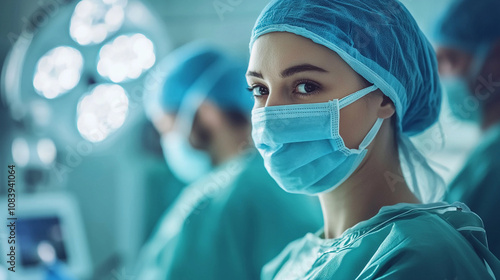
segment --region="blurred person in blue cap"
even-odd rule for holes
[[[500,15],[500,0],[460,0],[453,3],[449,10],[443,16],[436,30],[437,54],[439,66],[439,70],[449,97],[452,110],[458,118],[473,121],[482,127],[482,140],[470,156],[465,165],[450,185],[445,199],[450,202],[461,201],[465,203],[482,218],[485,228],[488,233],[490,249],[500,259],[500,220],[496,214],[496,208],[500,194],[500,126],[500,28],[498,22],[498,15]]]
[[[282,192],[266,172],[260,155],[251,146],[250,127],[250,113],[254,100],[246,89],[245,74],[246,68],[220,51],[205,44],[197,42],[177,49],[162,61],[159,69],[153,70],[146,82],[145,106],[147,114],[161,135],[161,141],[166,160],[175,175],[189,184],[160,220],[153,235],[144,247],[140,256],[137,271],[137,279],[258,279],[263,265],[277,255],[287,243],[321,226],[321,210],[316,200],[293,195]]]
[[[262,11],[253,29],[250,44],[250,60],[247,72],[247,82],[255,98],[252,120],[254,143],[264,159],[265,167],[281,188],[288,192],[320,197],[324,219],[324,228],[317,233],[310,233],[288,245],[280,254],[263,268],[261,279],[491,279],[500,276],[500,263],[489,250],[481,220],[462,203],[449,204],[441,201],[444,191],[444,184],[408,137],[422,132],[437,121],[442,97],[435,52],[406,8],[397,0],[300,0],[294,1],[278,0],[272,2]]]

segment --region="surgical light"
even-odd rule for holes
[[[81,77],[83,65],[83,58],[80,52],[72,47],[64,46],[60,46],[49,51],[39,59],[37,63],[33,80],[33,86],[38,94],[48,99],[53,99],[73,89],[78,83]]]
[[[109,134],[113,132],[122,126],[128,113],[129,100],[123,87],[115,84],[101,84],[92,89],[89,94],[82,98],[78,104],[77,113],[77,126],[80,133],[84,138],[92,142],[99,142],[107,138]]]
[[[117,83],[138,78],[143,73],[154,65],[156,58],[152,41],[142,34],[138,33],[135,34],[119,36],[112,41],[104,45],[99,52],[99,58],[97,68],[98,73],[102,76],[109,79],[113,82]]]
[[[76,6],[71,18],[70,27],[70,35],[74,41],[82,45],[98,44],[102,42],[121,27],[123,24],[125,16],[125,7],[128,1],[124,0],[81,0]]]
[[[124,129],[127,120],[132,121],[142,116],[142,110],[127,110],[118,113],[108,112],[113,116],[108,122],[102,119],[100,111],[79,105],[91,89],[95,89],[100,85],[116,84],[128,94],[133,92],[126,101],[136,105],[141,99],[144,72],[153,68],[157,58],[165,56],[171,49],[164,24],[156,14],[141,0],[78,0],[61,2],[57,7],[43,7],[39,10],[47,13],[47,17],[43,24],[33,23],[29,28],[23,29],[5,61],[2,71],[0,96],[8,106],[12,118],[21,123],[28,130],[37,131],[36,139],[42,137],[50,137],[57,144],[77,145],[80,141],[91,138],[96,142],[100,142],[95,151],[107,149],[112,142],[108,140],[112,134],[117,136],[129,132]],[[37,162],[40,156],[37,151],[37,140],[33,140],[29,147],[30,158]],[[111,133],[117,121],[112,118],[124,120],[126,115],[125,123]],[[94,127],[95,136],[89,132]],[[97,131],[92,123],[98,125]],[[47,163],[50,158],[47,153]]]

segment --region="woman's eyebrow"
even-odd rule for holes
[[[253,71],[248,71],[246,74],[246,76],[251,76],[263,79],[263,75],[261,73]]]
[[[293,66],[286,69],[282,71],[280,75],[282,78],[286,78],[291,76],[297,73],[309,71],[324,72],[328,72],[328,71],[322,68],[309,64],[301,64],[299,65]]]
[[[286,78],[291,76],[297,73],[309,71],[313,71],[327,73],[328,71],[322,68],[309,64],[301,64],[299,65],[293,66],[288,68],[284,70],[280,73],[281,78]],[[253,71],[248,71],[245,76],[251,76],[263,79],[263,75],[261,73]]]

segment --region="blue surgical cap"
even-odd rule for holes
[[[456,0],[443,16],[436,29],[436,42],[442,45],[455,47],[474,54],[482,45],[492,43],[500,38],[500,28],[498,19],[500,14],[500,0]]]
[[[203,43],[195,42],[180,48],[174,51],[161,62],[163,64],[164,80],[157,96],[159,102],[164,112],[177,113],[181,106],[188,96],[194,95],[198,95],[212,102],[217,106],[224,111],[233,111],[240,112],[249,117],[253,104],[253,98],[246,89],[247,85],[245,78],[246,65],[226,55],[219,50],[213,47]]]
[[[442,95],[438,75],[435,53],[432,47],[409,12],[399,1],[393,0],[277,0],[268,4],[259,17],[253,29],[250,48],[258,37],[271,32],[289,32],[309,39],[334,51],[358,73],[368,81],[379,87],[383,93],[394,102],[398,119],[398,129],[409,136],[421,132],[436,122],[440,109]]]

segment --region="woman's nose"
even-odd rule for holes
[[[265,105],[265,107],[277,106],[290,104],[289,100],[288,100],[284,94],[279,94],[279,93],[275,91],[276,92],[270,92],[267,98]]]

